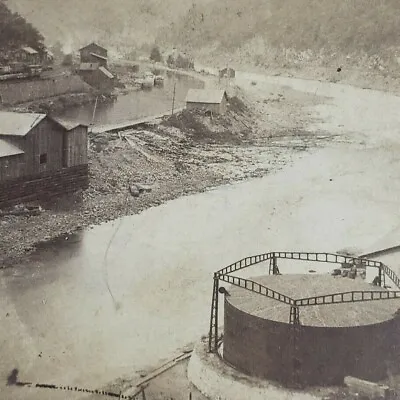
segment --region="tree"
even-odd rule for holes
[[[150,60],[151,60],[155,62],[161,62],[162,60],[160,49],[156,46],[152,48],[150,56]]]
[[[0,49],[7,50],[12,50],[25,45],[34,48],[43,56],[45,50],[44,39],[40,32],[23,18],[20,14],[11,12],[7,5],[2,1],[0,1]]]

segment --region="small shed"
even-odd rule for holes
[[[219,77],[222,78],[235,78],[235,70],[227,67],[219,71]]]
[[[197,89],[189,89],[186,99],[186,109],[191,110],[196,109],[200,109],[205,111],[209,111],[216,114],[225,114],[227,107],[227,102],[228,98],[225,90]]]
[[[103,47],[93,42],[79,50],[80,54],[80,63],[98,63],[100,66],[107,67],[108,57],[108,50]]]

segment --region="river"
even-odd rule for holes
[[[183,74],[160,71],[164,78],[164,86],[156,86],[150,90],[131,91],[126,94],[120,94],[116,100],[112,102],[108,102],[98,103],[94,119],[94,126],[116,124],[137,119],[139,118],[161,114],[171,109],[174,95],[174,84],[175,86],[175,108],[184,107],[187,93],[190,88],[204,88],[204,83],[200,80]],[[72,120],[76,120],[88,124],[92,123],[94,107],[94,105],[84,105],[84,106],[69,108],[62,111],[57,116]]]
[[[399,138],[393,128],[400,125],[400,115],[392,111],[400,106],[399,97],[315,82],[332,99],[331,104],[314,107],[314,113],[326,119],[318,128],[333,129],[339,120],[345,123],[343,130],[356,138],[354,145],[344,143],[311,152],[276,174],[238,184],[225,186],[205,193],[183,197],[135,215],[95,227],[41,248],[27,264],[0,272],[2,314],[0,328],[1,357],[0,378],[3,383],[12,368],[19,368],[22,380],[87,387],[100,387],[121,377],[134,377],[138,370],[151,366],[168,357],[177,349],[207,333],[209,318],[213,272],[243,257],[270,251],[311,251],[334,252],[350,247],[357,248],[359,252],[373,247],[382,239],[399,229],[400,213],[398,205],[400,189]],[[62,393],[3,387],[5,398],[34,400],[63,399]],[[305,272],[318,266],[299,263],[286,262],[279,265],[282,273]],[[240,85],[248,89],[251,80],[258,79],[261,92],[264,77],[238,75]],[[366,117],[376,128],[383,119],[378,135],[373,129],[364,131]],[[281,85],[300,86],[299,80],[282,80]],[[363,104],[362,114],[352,113],[348,108]],[[251,274],[265,273],[267,266],[262,265]],[[360,136],[371,142],[370,147],[359,143]],[[390,259],[392,264],[398,262],[398,257]],[[349,118],[346,122],[343,116],[346,111]],[[304,82],[304,91],[311,83]]]

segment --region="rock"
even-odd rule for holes
[[[138,197],[140,193],[139,188],[135,185],[131,185],[129,188],[129,190],[132,196],[137,197]]]

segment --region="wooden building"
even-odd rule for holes
[[[49,193],[67,192],[77,186],[74,182],[75,178],[79,181],[82,187],[86,187],[88,179],[88,127],[78,123],[73,123],[50,117],[44,114],[4,112],[0,112],[0,206],[16,199],[29,197],[33,198],[40,197],[44,188]]]
[[[197,109],[211,112],[215,114],[225,114],[227,107],[227,102],[228,98],[225,90],[219,90],[197,89],[189,89],[186,99],[186,109],[190,110]]]
[[[15,53],[15,57],[16,61],[22,62],[25,63],[32,65],[37,65],[41,63],[40,55],[38,51],[28,46],[18,49]]]
[[[80,63],[97,63],[103,67],[107,67],[108,57],[108,51],[104,48],[95,43],[92,43],[84,47],[79,50],[80,54]]]
[[[219,77],[222,78],[228,78],[232,79],[235,78],[235,70],[227,67],[219,71]]]

